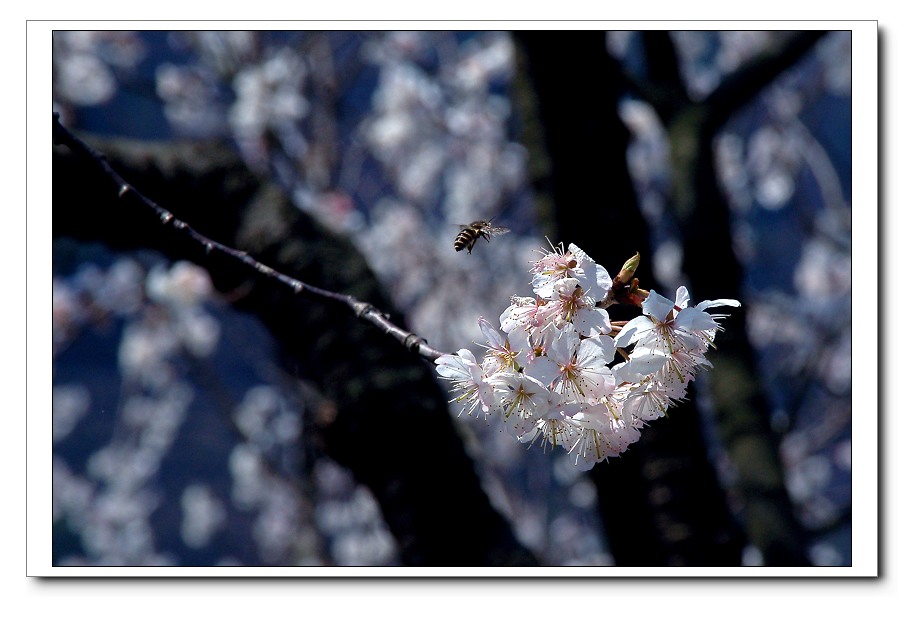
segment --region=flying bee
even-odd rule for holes
[[[493,225],[491,221],[482,220],[478,220],[466,225],[460,225],[461,230],[454,241],[454,247],[457,252],[467,247],[469,255],[481,236],[489,242],[490,238],[510,232],[509,228]]]

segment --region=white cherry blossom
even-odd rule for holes
[[[492,391],[492,386],[485,381],[481,368],[472,352],[467,349],[462,349],[455,355],[446,354],[434,361],[437,365],[437,373],[442,377],[451,381],[453,394],[458,393],[450,402],[457,402],[463,404],[469,415],[473,415],[478,407],[486,414],[490,413],[491,406],[495,404]]]
[[[562,244],[545,253],[532,267],[530,271],[534,274],[532,284],[535,294],[542,298],[553,298],[555,284],[564,279],[575,279],[593,303],[603,299],[611,287],[612,281],[607,271],[602,267],[598,265],[583,251],[574,244],[570,244],[566,252]]]
[[[481,362],[467,349],[436,359],[438,375],[452,382],[453,400],[473,415],[479,410],[486,416],[497,416],[506,430],[526,444],[542,441],[542,448],[563,446],[579,469],[587,469],[607,458],[622,455],[641,435],[642,427],[666,413],[685,398],[688,385],[700,369],[712,366],[704,357],[721,327],[717,321],[726,316],[705,312],[717,306],[740,306],[736,300],[703,301],[692,307],[687,289],[680,286],[673,301],[650,290],[642,304],[643,314],[625,323],[612,324],[607,311],[597,306],[600,301],[612,302],[610,275],[577,247],[560,245],[545,253],[532,266],[534,297],[512,296],[510,304],[500,315],[500,330],[482,316],[477,322],[486,341]]]

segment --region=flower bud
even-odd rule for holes
[[[632,278],[639,264],[640,258],[639,252],[625,262],[616,278],[617,283],[627,284]]]

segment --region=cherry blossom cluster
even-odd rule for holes
[[[454,399],[468,414],[500,419],[504,429],[523,442],[565,447],[580,469],[587,469],[608,457],[618,456],[640,438],[640,431],[645,424],[666,414],[668,409],[684,398],[687,387],[701,368],[711,366],[704,356],[721,327],[717,320],[726,316],[705,312],[717,306],[740,306],[736,300],[705,301],[691,307],[687,288],[679,287],[674,300],[636,288],[636,278],[630,292],[644,297],[641,315],[627,322],[611,322],[605,307],[615,303],[616,290],[607,271],[572,243],[566,251],[562,245],[545,252],[531,267],[534,297],[512,297],[510,306],[501,314],[499,330],[482,316],[478,323],[486,340],[484,357],[479,361],[468,348],[436,359],[438,375],[450,381]],[[624,287],[620,272],[615,286]]]

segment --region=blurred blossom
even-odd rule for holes
[[[185,354],[211,353],[220,337],[220,319],[210,313],[213,289],[205,271],[190,263],[139,265],[139,261],[87,249],[106,265],[86,263],[68,276],[54,275],[54,332],[62,346],[55,363],[68,351],[85,354],[79,335],[97,336],[97,327],[119,345],[121,381],[105,389],[90,381],[54,385],[54,453],[54,496],[55,562],[91,565],[173,565],[173,557],[157,552],[155,534],[162,543],[170,539],[166,531],[181,536],[187,547],[215,546],[215,532],[226,524],[228,495],[214,495],[213,483],[197,482],[175,489],[164,469],[174,456],[183,456],[172,449],[179,437],[192,434],[184,427],[190,406],[197,400],[198,384],[183,379]],[[290,541],[306,523],[300,518],[297,491],[287,482],[273,480],[266,463],[254,450],[240,449],[232,461],[239,507],[254,514],[253,529],[246,530],[258,543],[244,551],[242,558],[289,565],[296,560],[295,548]],[[256,391],[259,405],[273,405],[266,415],[266,433],[274,444],[294,443],[300,434],[301,420],[281,396],[266,398],[278,390],[271,385]],[[90,443],[96,435],[108,435],[106,441],[95,443],[76,473],[67,464],[73,452],[83,451],[72,436],[87,436]],[[115,413],[87,414],[92,406],[112,404]],[[161,509],[172,510],[171,496],[182,513],[165,512],[152,526],[151,517]],[[317,547],[307,546],[304,560],[317,562]],[[83,551],[84,557],[70,560],[65,555],[72,550]],[[199,443],[216,453],[218,445],[205,439]],[[67,245],[58,254],[68,256],[73,248]],[[72,536],[78,539],[78,549],[73,548]],[[85,433],[77,432],[84,422]]]
[[[822,355],[823,362],[820,367],[819,375],[825,382],[826,386],[830,393],[842,398],[848,398],[851,392],[852,382],[853,353],[852,346],[852,330],[846,329],[838,339],[832,348]]]
[[[581,509],[590,509],[596,506],[598,498],[596,487],[588,480],[583,477],[575,481],[568,491],[570,502],[575,506]]]
[[[380,82],[372,98],[374,113],[363,126],[373,155],[384,164],[400,195],[426,209],[439,196],[447,224],[465,224],[477,218],[490,218],[500,208],[503,196],[525,177],[523,157],[509,147],[506,124],[511,112],[506,101],[489,93],[489,83],[495,79],[508,79],[513,68],[513,46],[508,36],[489,34],[470,40],[458,49],[449,47],[456,70],[434,76],[391,50],[394,38],[370,41],[364,56],[379,67]]]
[[[551,531],[548,541],[551,547],[563,547],[556,556],[556,560],[567,566],[599,566],[612,565],[611,558],[601,553],[601,548],[594,535],[588,535],[588,530],[585,522],[570,514],[564,514],[555,518],[549,526]]]
[[[166,373],[165,360],[178,350],[179,342],[173,331],[164,327],[141,323],[131,323],[126,326],[123,332],[122,339],[119,350],[119,365],[124,374],[153,381]]]
[[[209,351],[216,336],[216,325],[203,322],[203,318],[195,313],[193,322],[187,314],[182,322],[171,327],[159,319],[141,319],[144,298],[145,270],[130,258],[118,258],[106,270],[89,263],[81,266],[75,274],[67,279],[55,276],[53,288],[53,326],[55,351],[59,351],[77,335],[78,329],[90,322],[102,322],[118,316],[128,319],[120,349],[120,362],[125,371],[137,373],[150,366],[157,366],[179,348],[179,338],[184,335],[186,347],[199,354]],[[176,264],[171,272],[162,267],[156,268],[149,292],[163,300],[176,303],[197,302],[209,292],[209,282],[205,273],[196,267]],[[203,273],[199,280],[198,272]]]
[[[297,530],[300,504],[295,493],[282,482],[273,482],[269,484],[251,532],[259,548],[261,556],[265,563],[284,563],[293,559],[295,554],[295,535]]]
[[[753,546],[749,545],[744,547],[742,555],[742,565],[748,567],[758,567],[763,565],[763,557],[761,551]]]
[[[388,113],[372,121],[367,134],[371,142],[377,148],[376,153],[390,152],[397,149],[397,145],[403,142],[415,133],[416,125],[410,117],[402,113]],[[385,157],[388,162],[392,157]]]
[[[818,56],[825,78],[825,84],[833,95],[840,97],[850,97],[852,89],[852,32],[847,31],[833,33],[833,36],[827,38],[817,49]]]
[[[142,284],[144,273],[140,266],[129,258],[122,258],[114,261],[110,267],[105,270],[93,264],[83,264],[69,283],[78,291],[78,299],[85,311],[129,315],[138,310],[143,297]],[[66,292],[63,283],[60,290],[65,297]],[[68,300],[64,297],[63,302]]]
[[[52,285],[52,331],[53,351],[54,357],[71,337],[81,317],[80,304],[73,289],[58,277],[54,277]]]
[[[356,486],[349,472],[328,459],[318,459],[314,468],[314,478],[319,498],[316,503],[314,515],[319,529],[326,535],[333,560],[339,565],[397,565],[397,549],[395,540],[386,527],[380,515],[379,507],[370,492],[362,486]]]
[[[268,385],[261,385],[250,388],[234,412],[235,423],[246,437],[264,451],[280,444],[294,444],[299,437],[301,430],[301,422],[297,414],[290,411],[279,389]]]
[[[149,299],[162,304],[170,309],[167,313],[149,312],[144,320],[129,323],[124,331],[120,351],[120,362],[124,371],[138,376],[144,371],[166,371],[164,364],[169,357],[183,350],[197,357],[205,357],[212,353],[220,339],[220,327],[218,321],[203,311],[200,305],[212,295],[213,287],[206,271],[196,265],[186,262],[177,262],[171,266],[157,265],[149,271],[145,285]]]
[[[755,195],[760,205],[768,209],[776,209],[786,206],[795,189],[795,178],[800,160],[799,153],[791,141],[780,134],[776,128],[767,125],[754,132],[748,145],[747,164],[751,172]]]
[[[149,562],[148,555],[153,554],[154,550],[148,520],[157,503],[155,498],[147,491],[128,492],[110,491],[99,494],[92,507],[93,519],[91,525],[82,530],[87,552],[97,558],[100,565],[143,565]]]
[[[682,263],[683,255],[683,248],[680,242],[673,240],[665,240],[655,248],[652,258],[653,269],[656,279],[664,284],[671,286],[677,286],[681,278],[680,264]]]
[[[141,267],[134,261],[130,259],[118,259],[109,269],[106,273],[102,284],[95,292],[96,302],[103,308],[112,312],[127,315],[134,313],[140,307],[142,299],[142,288],[141,283],[144,273]]]
[[[179,306],[190,306],[195,305],[205,300],[211,295],[213,288],[207,271],[189,262],[179,261],[168,267],[160,266],[152,268],[148,275],[146,286],[148,297],[157,302]]]
[[[750,180],[746,163],[744,151],[745,147],[744,140],[738,135],[729,131],[724,131],[716,137],[714,147],[717,168],[720,182],[730,196],[729,203],[734,210],[741,213],[748,212],[752,203],[749,187]]]
[[[216,76],[202,66],[179,66],[168,63],[162,63],[156,67],[155,77],[157,94],[164,103],[163,111],[168,121],[179,131],[189,135],[200,136],[218,135],[224,125],[217,93]]]
[[[668,137],[654,109],[648,103],[634,99],[624,99],[619,106],[619,115],[632,134],[633,139],[628,151],[628,162],[634,181],[646,185],[650,185],[668,173],[670,163],[669,158]]]
[[[375,564],[386,564],[391,562],[394,556],[395,548],[394,542],[389,534],[375,530],[368,532],[361,532],[355,531],[344,534],[339,537],[333,547],[335,561],[337,566],[367,566]]]
[[[248,509],[260,502],[266,490],[264,478],[264,466],[262,458],[257,448],[249,444],[238,444],[233,449],[229,458],[229,470],[232,477],[232,488],[231,495],[234,502],[241,508]]]
[[[852,262],[851,255],[842,253],[835,246],[818,238],[806,240],[803,245],[801,257],[795,268],[794,279],[796,289],[802,296],[815,299],[824,298],[839,298],[848,294],[852,291]]]
[[[373,110],[379,115],[396,111],[422,112],[418,119],[430,118],[433,112],[441,111],[444,95],[441,85],[435,81],[418,67],[408,63],[384,62],[380,74],[380,82],[372,98]]]
[[[57,93],[61,96],[78,105],[97,105],[111,98],[116,89],[116,83],[112,73],[100,59],[88,54],[78,53],[70,55],[64,62],[60,62],[60,72],[55,82]]]
[[[776,37],[775,33],[766,31],[743,30],[735,31],[720,31],[718,35],[719,39],[718,52],[716,56],[716,65],[722,74],[730,74],[756,55],[774,43]]]
[[[621,30],[606,32],[606,47],[608,52],[614,57],[621,59],[627,54],[630,45],[636,33],[631,31]]]
[[[220,340],[220,325],[216,319],[200,311],[194,310],[182,313],[176,325],[184,347],[192,355],[199,358],[206,357],[212,354]]]
[[[144,46],[136,33],[121,31],[90,32],[84,31],[56,31],[53,36],[54,99],[70,104],[87,106],[100,105],[113,97],[118,89],[118,81],[114,71],[118,69],[127,71],[135,68],[145,55]]]
[[[249,390],[235,412],[236,424],[244,434],[255,442],[260,439],[259,435],[265,431],[269,417],[276,412],[279,404],[279,395],[275,388],[261,385]]]
[[[53,424],[53,441],[56,442],[68,436],[78,422],[87,411],[90,404],[90,392],[84,386],[76,385],[59,386],[55,385],[53,389],[52,402]]]
[[[53,486],[52,495],[53,519],[55,523],[65,515],[70,517],[73,525],[78,526],[88,523],[87,515],[93,496],[94,489],[91,483],[72,472],[62,457],[54,455],[52,467]]]
[[[290,49],[284,48],[273,51],[272,55],[260,64],[249,64],[240,69],[233,81],[236,99],[229,112],[230,123],[240,138],[259,139],[267,129],[278,131],[295,124],[308,113],[309,105],[307,99],[302,95],[307,72],[305,65],[300,56]]]
[[[714,33],[697,31],[679,31],[670,33],[673,39],[680,61],[680,68],[689,93],[694,98],[699,100],[715,89],[719,82],[720,72],[712,61],[712,57],[714,45],[712,39]]]
[[[826,567],[839,566],[843,565],[843,560],[837,549],[828,543],[821,542],[814,545],[809,553],[814,566],[821,567]]]
[[[293,486],[291,481],[276,475],[258,445],[247,443],[240,443],[233,448],[229,458],[229,471],[232,478],[231,497],[233,503],[241,511],[253,513],[254,517],[251,532],[259,555],[265,563],[293,564],[296,559],[312,550],[309,542],[299,546],[299,532],[303,524],[303,513],[307,506]],[[244,423],[249,425],[249,417],[245,416]]]
[[[541,509],[529,509],[519,510],[517,517],[519,523],[513,528],[518,541],[527,547],[536,550],[541,550],[545,549],[546,542],[551,539],[547,537],[551,530],[554,534],[557,530],[554,526],[547,526],[547,522],[543,518],[545,511]],[[511,512],[508,516],[513,516]]]
[[[757,55],[770,46],[775,45],[786,33],[779,31],[748,31],[679,31],[671,33],[681,60],[681,69],[689,90],[694,99],[702,99],[719,85],[724,77],[734,72],[744,63]]]
[[[514,46],[509,36],[489,34],[478,43],[466,46],[462,57],[454,68],[454,82],[459,86],[467,90],[484,90],[489,82],[497,78],[508,78],[514,67]]]
[[[189,484],[182,493],[182,525],[181,529],[182,541],[191,548],[200,548],[206,545],[214,534],[222,528],[226,518],[225,511],[223,505],[210,488],[203,484]]]
[[[836,446],[833,459],[835,464],[840,468],[850,472],[852,469],[852,455],[853,449],[851,439],[846,439]]]
[[[412,157],[412,164],[400,170],[398,182],[400,195],[417,203],[423,203],[427,201],[436,187],[437,179],[443,171],[447,162],[443,151],[434,144],[428,143],[420,146],[417,153]]]
[[[789,492],[796,501],[803,501],[814,496],[828,483],[831,477],[831,465],[827,457],[820,455],[814,455],[804,459],[788,470],[787,483]]]
[[[183,39],[185,43],[191,43],[196,45],[204,61],[215,67],[218,73],[224,75],[232,74],[239,70],[244,65],[254,60],[258,46],[257,32],[236,30],[234,31],[217,31],[183,32],[175,35]]]
[[[751,305],[748,309],[748,324],[750,336],[762,344],[774,344],[779,341],[791,346],[801,346],[805,343],[806,335],[799,322],[793,319],[779,319],[782,315],[781,308],[765,302],[758,302]]]
[[[174,393],[163,400],[130,398],[123,413],[124,419],[120,428],[121,436],[104,447],[93,452],[88,460],[87,469],[89,476],[94,479],[124,490],[133,490],[149,481],[158,470],[161,462],[169,451],[186,414],[191,398],[188,389],[184,387],[173,387]]]

